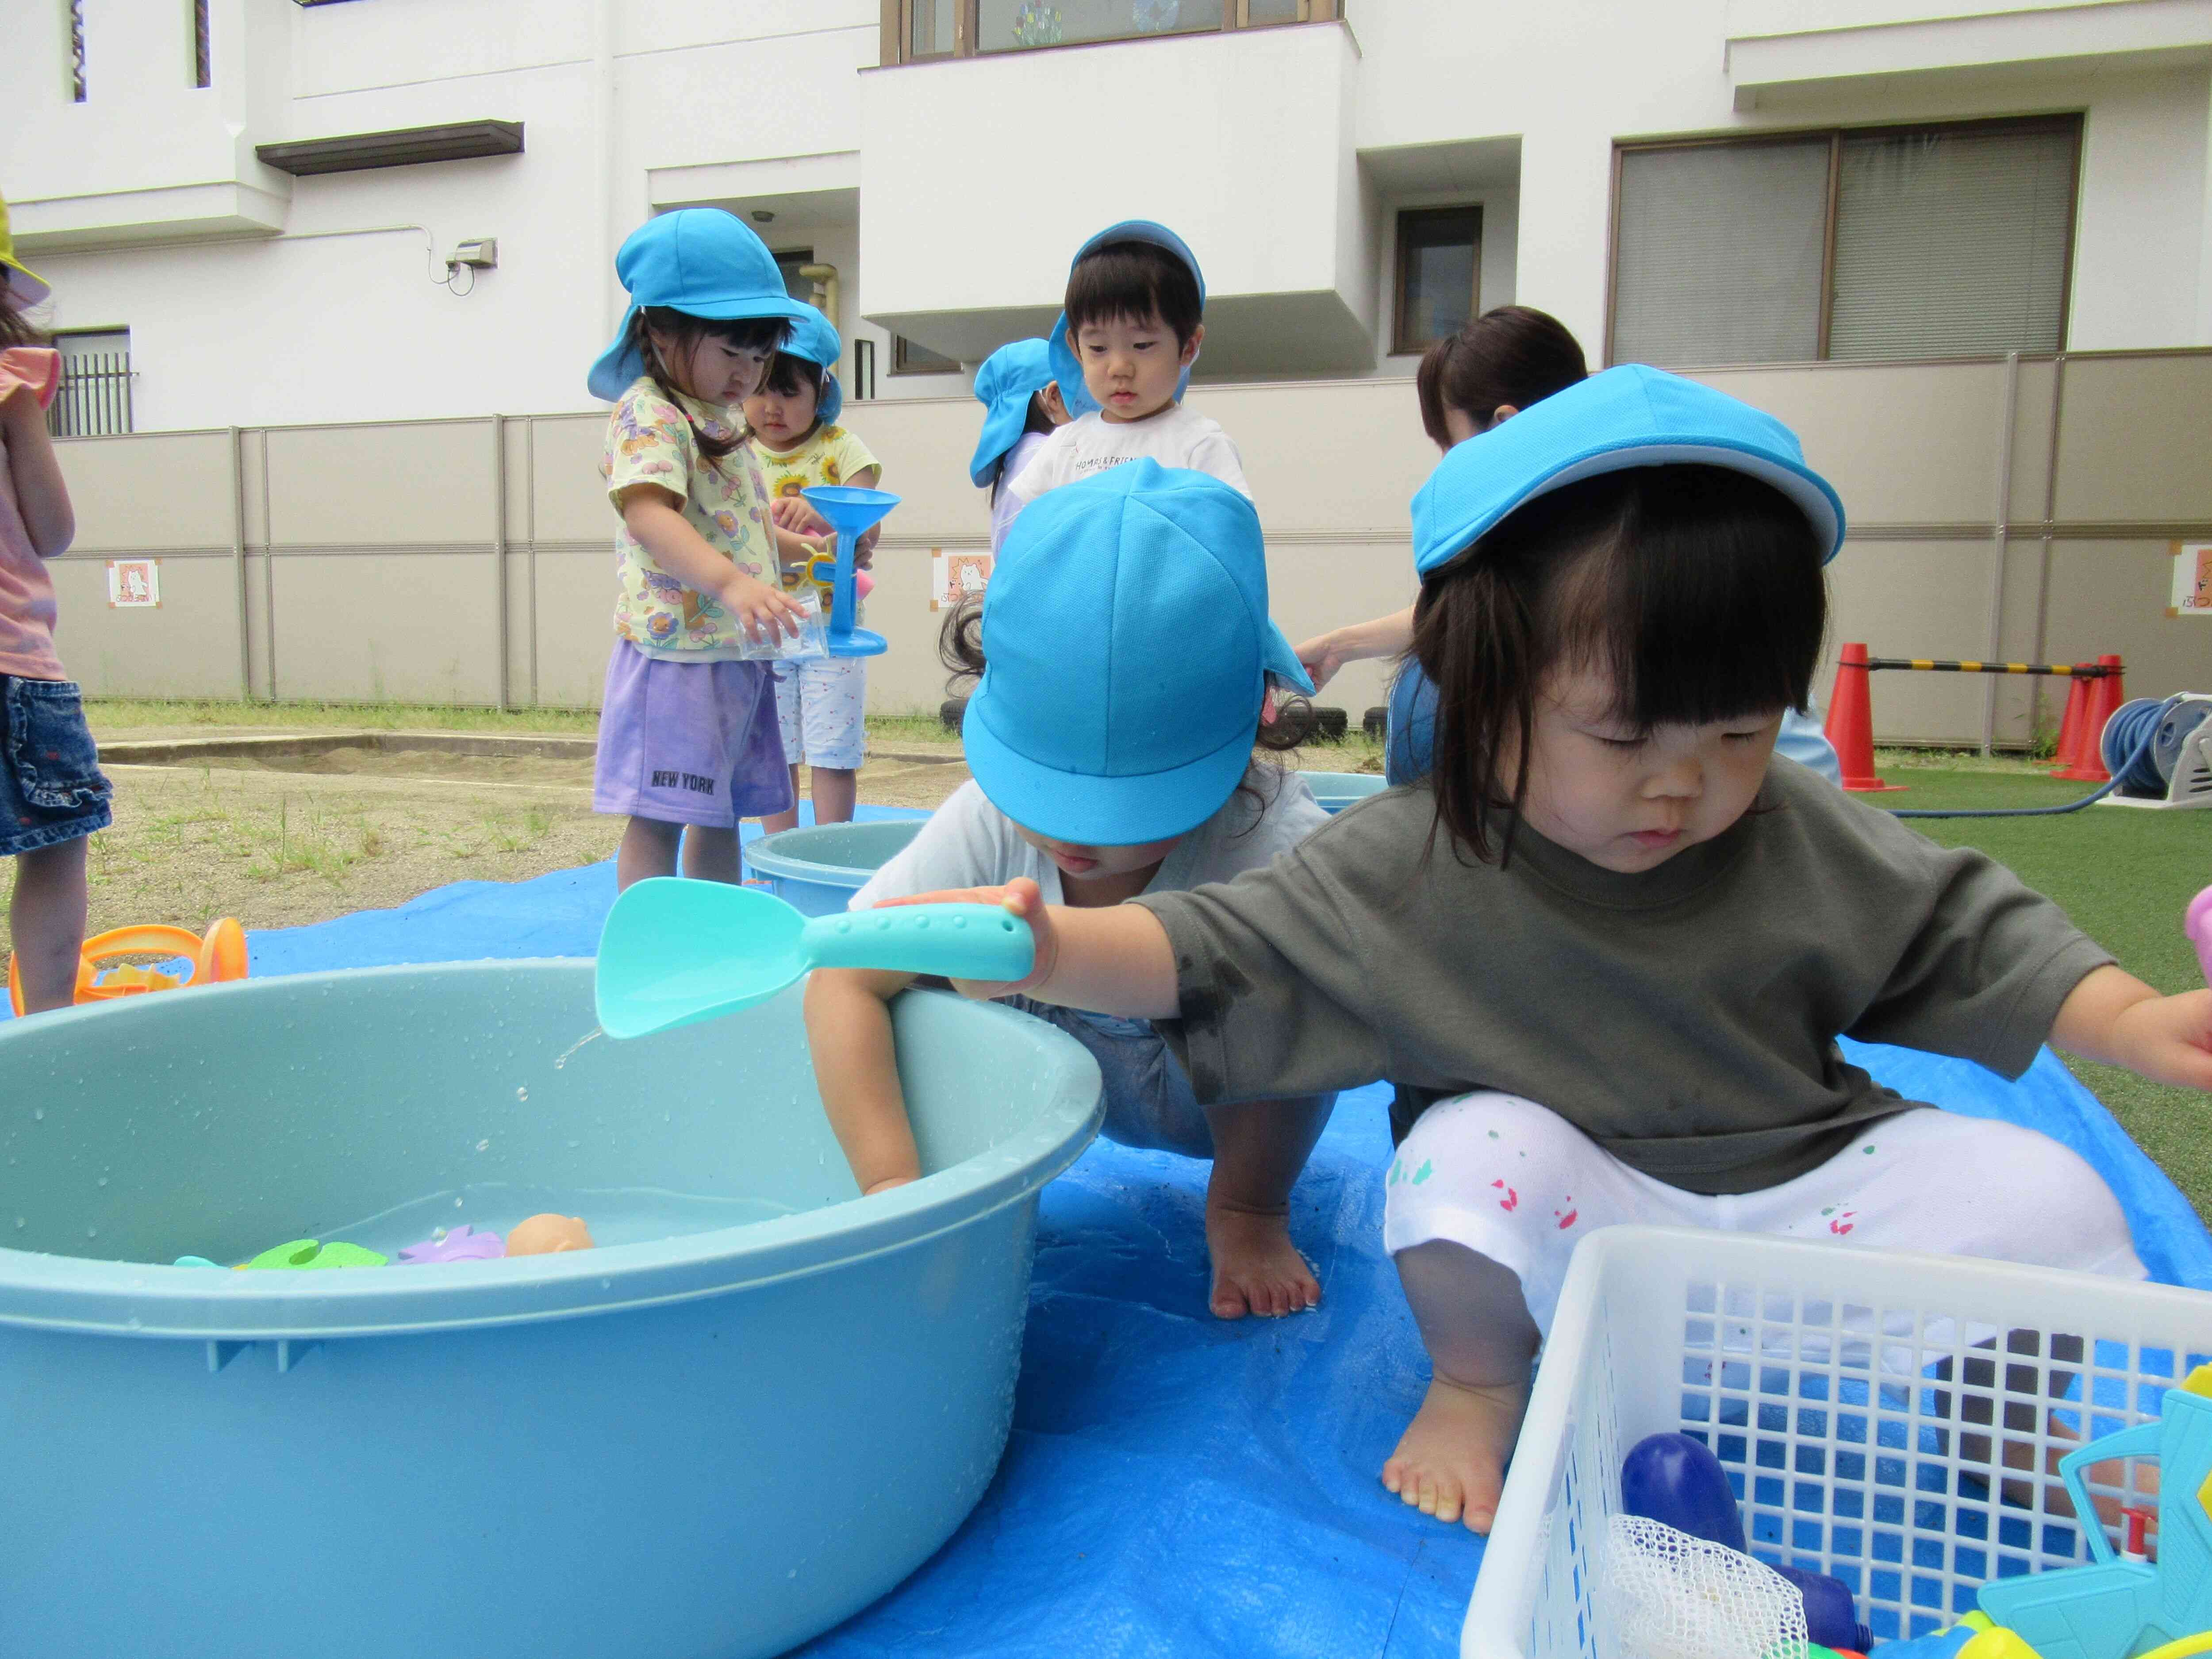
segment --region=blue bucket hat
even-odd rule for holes
[[[593,364],[587,380],[592,396],[616,402],[644,370],[640,354],[628,343],[631,324],[643,307],[662,307],[707,319],[778,319],[794,323],[818,314],[811,307],[790,298],[773,255],[756,234],[733,216],[719,209],[681,209],[648,220],[626,239],[616,258],[617,274],[632,300],[612,343]]]
[[[1270,621],[1263,544],[1256,511],[1241,493],[1210,476],[1140,459],[1042,495],[1019,515],[999,556],[984,603],[981,638],[988,665],[963,720],[966,761],[982,791],[1009,818],[1043,836],[1089,845],[1125,845],[1164,839],[1194,829],[1224,806],[1246,774],[1270,673],[1306,693],[1313,689],[1291,647]]]
[[[1550,396],[1449,450],[1412,501],[1415,568],[1423,578],[1451,562],[1517,507],[1570,483],[1612,471],[1669,464],[1701,463],[1744,472],[1773,486],[1805,513],[1824,549],[1824,563],[1839,550],[1846,530],[1844,507],[1833,488],[1805,464],[1798,439],[1784,423],[1724,393],[1681,377],[1636,364],[1606,370]]]
[[[1109,227],[1085,240],[1071,263],[1071,270],[1087,256],[1103,246],[1119,242],[1143,242],[1167,250],[1188,267],[1198,286],[1202,313],[1206,297],[1205,280],[1194,255],[1181,238],[1164,226],[1151,221],[1126,221]],[[1069,341],[1067,317],[1063,309],[1048,337],[1053,378],[1058,381],[1070,414],[1078,416],[1097,411],[1100,406],[1085,390],[1080,363]],[[1187,393],[1192,368],[1186,367],[1180,376],[1176,395],[1179,399]]]
[[[804,307],[805,314],[795,321],[789,338],[780,349],[786,354],[820,366],[823,371],[817,396],[817,422],[821,428],[836,424],[842,407],[842,392],[835,371],[842,357],[842,340],[837,330],[814,307]]]
[[[980,489],[994,481],[1006,454],[1018,441],[1025,427],[1030,397],[1055,382],[1047,342],[1040,338],[1013,342],[994,352],[978,368],[974,393],[987,407],[982,428],[970,466],[971,482]],[[1063,386],[1063,401],[1068,396]]]

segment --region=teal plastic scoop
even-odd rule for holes
[[[769,1000],[816,967],[874,969],[988,981],[1016,981],[1030,973],[1035,944],[1030,927],[999,907],[969,903],[902,906],[809,918],[764,890],[708,881],[665,877],[639,881],[621,894],[606,920],[599,948],[594,993],[599,1024],[613,1038],[634,1037],[735,1012]]]

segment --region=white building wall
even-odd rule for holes
[[[2212,343],[2212,9],[2198,0],[2094,0],[2094,3],[1807,0],[1351,0],[1349,22],[878,69],[879,8],[871,0],[702,0],[671,13],[603,0],[369,0],[303,9],[286,0],[215,0],[215,86],[191,88],[187,8],[88,4],[89,100],[67,102],[61,5],[19,6],[0,64],[0,176],[35,265],[55,281],[57,327],[130,326],[143,428],[588,408],[581,376],[619,314],[611,248],[652,210],[693,200],[776,212],[763,235],[839,269],[839,326],[876,344],[879,396],[943,396],[965,389],[965,375],[893,376],[890,324],[968,359],[1051,318],[1075,243],[1115,216],[1162,217],[1200,248],[1218,304],[1201,378],[1407,373],[1412,360],[1389,356],[1395,213],[1406,207],[1479,200],[1485,208],[1481,303],[1528,302],[1557,312],[1599,356],[1603,348],[1613,145],[1621,139],[2081,110],[2086,122],[2069,343],[2079,349]],[[490,117],[525,123],[526,155],[290,179],[253,160],[254,144]],[[434,282],[456,241],[496,236],[501,264],[459,295]]]

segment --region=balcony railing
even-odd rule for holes
[[[883,63],[914,63],[1152,37],[1229,31],[1334,21],[1343,15],[1343,0],[883,0]]]

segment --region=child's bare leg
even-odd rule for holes
[[[793,805],[786,811],[763,817],[761,821],[763,833],[772,834],[798,827],[799,819],[799,803],[801,798],[801,769],[799,763],[794,763],[789,765]],[[817,797],[817,823],[820,817]]]
[[[87,840],[79,837],[17,854],[9,914],[11,937],[27,1014],[72,1005],[88,913]]]
[[[1527,1308],[1517,1274],[1458,1243],[1434,1239],[1398,1252],[1394,1259],[1432,1364],[1432,1380],[1424,1401],[1381,1474],[1383,1485],[1407,1503],[1442,1521],[1461,1520],[1473,1532],[1486,1534],[1495,1517],[1505,1465],[1527,1404],[1529,1372],[1540,1338]]]
[[[677,870],[678,849],[684,825],[632,816],[629,820],[617,854],[618,891],[642,878],[672,876]]]
[[[687,878],[735,884],[742,881],[738,831],[734,829],[693,825],[686,827],[683,844],[683,872]]]
[[[1215,1149],[1206,1207],[1206,1230],[1212,1275],[1209,1302],[1213,1315],[1229,1320],[1249,1314],[1273,1316],[1300,1312],[1318,1304],[1322,1291],[1313,1271],[1290,1239],[1287,1220],[1289,1194],[1334,1109],[1334,1095],[1241,1103],[1202,1108]]]
[[[811,776],[815,821],[817,825],[850,822],[854,817],[857,796],[857,770],[817,767],[811,769]]]

